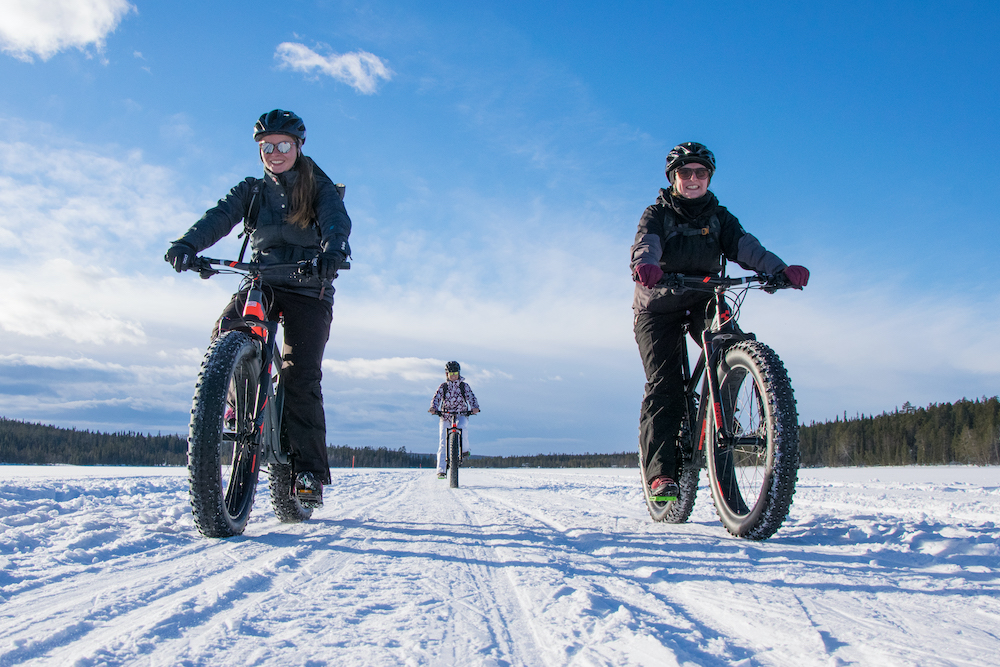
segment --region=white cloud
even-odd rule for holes
[[[442,376],[445,361],[436,359],[426,359],[411,357],[394,357],[392,358],[370,359],[354,358],[343,361],[332,359],[325,359],[323,363],[324,371],[354,379],[386,379],[396,376],[408,381],[423,381],[435,379]]]
[[[6,0],[0,13],[0,49],[21,60],[31,62],[34,55],[46,61],[58,52],[71,48],[84,49],[92,44],[100,52],[103,48],[105,39],[109,33],[113,32],[124,16],[136,8],[125,0]]]
[[[352,87],[361,93],[370,95],[376,92],[380,79],[390,80],[393,73],[382,60],[373,54],[360,50],[352,53],[323,56],[300,43],[286,42],[278,45],[274,57],[279,60],[282,66],[307,73],[316,72],[327,75]]]

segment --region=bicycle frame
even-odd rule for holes
[[[728,445],[734,444],[737,440],[723,417],[719,392],[719,363],[728,346],[743,340],[757,340],[754,334],[741,332],[724,296],[730,287],[755,282],[765,282],[768,278],[761,276],[750,276],[742,278],[697,278],[677,275],[672,278],[678,281],[679,289],[689,288],[693,285],[712,285],[714,294],[715,313],[711,324],[702,331],[701,352],[693,369],[690,365],[686,341],[689,326],[686,322],[683,326],[685,336],[681,337],[682,370],[685,399],[685,413],[681,428],[682,450],[686,460],[700,468],[705,466],[705,440],[708,423],[707,419],[711,418],[722,442]],[[697,443],[691,442],[692,428],[698,428]],[[712,409],[711,415],[706,414],[710,404]]]
[[[261,344],[261,370],[259,375],[254,427],[259,436],[261,464],[279,463],[288,465],[290,461],[289,452],[283,451],[280,445],[281,422],[283,411],[284,390],[279,378],[277,382],[272,382],[275,364],[280,367],[281,358],[276,345],[277,330],[279,322],[265,319],[263,296],[259,275],[252,277],[253,283],[247,295],[243,310],[243,323],[233,321],[223,324],[220,328],[220,332],[235,329],[243,329],[248,324],[251,336]]]
[[[290,452],[282,449],[280,439],[284,392],[279,376],[277,382],[272,382],[275,365],[280,368],[281,356],[277,349],[277,333],[279,322],[266,319],[265,303],[262,285],[263,278],[261,267],[256,264],[206,258],[201,257],[203,277],[228,270],[234,273],[244,273],[250,282],[242,312],[242,319],[223,321],[220,325],[219,333],[232,330],[244,330],[261,345],[261,368],[259,376],[253,427],[258,436],[260,463],[264,465],[274,463],[290,465]],[[298,264],[288,265],[276,265],[275,269],[299,268]],[[224,266],[221,271],[211,266]],[[237,439],[241,434],[233,434]]]
[[[458,465],[462,464],[462,454],[464,447],[463,429],[458,427],[458,420],[460,416],[471,416],[471,412],[446,413],[442,412],[440,416],[450,417],[451,424],[446,432],[448,437],[454,433],[458,433],[460,445],[459,454],[460,459]],[[450,448],[446,446],[446,462],[448,466],[452,465]]]

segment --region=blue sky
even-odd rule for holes
[[[209,330],[236,283],[174,274],[161,259],[166,247],[239,180],[262,171],[250,134],[255,117],[277,106],[300,113],[308,126],[307,151],[333,179],[347,184],[346,206],[353,219],[353,269],[339,280],[324,382],[330,443],[430,451],[437,431],[425,409],[449,359],[459,360],[484,409],[472,424],[473,450],[485,454],[634,450],[643,376],[631,329],[629,251],[639,216],[664,184],[663,157],[676,142],[699,140],[715,151],[719,166],[711,188],[751,233],[787,262],[807,265],[814,276],[804,292],[749,296],[740,322],[779,353],[791,373],[803,422],[996,394],[1000,376],[998,302],[991,280],[997,247],[998,97],[1000,6],[992,2],[687,3],[369,2],[206,3],[109,0],[14,0],[0,17],[0,112],[6,144],[0,154],[0,345],[0,416],[92,429],[185,432],[193,383]],[[232,257],[240,248],[234,234],[206,254]]]

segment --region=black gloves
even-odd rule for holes
[[[163,258],[179,273],[192,268],[197,254],[196,249],[188,243],[183,241],[174,241]]]
[[[345,256],[338,252],[331,251],[320,254],[317,258],[317,262],[316,267],[318,276],[324,281],[332,281],[336,276],[339,269],[345,260]]]

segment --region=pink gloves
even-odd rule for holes
[[[796,265],[790,265],[784,271],[785,275],[789,282],[795,287],[801,288],[807,285],[810,276],[808,269],[802,266]]]
[[[663,272],[659,266],[650,264],[639,264],[635,270],[634,279],[639,282],[644,286],[652,289],[663,276]]]

